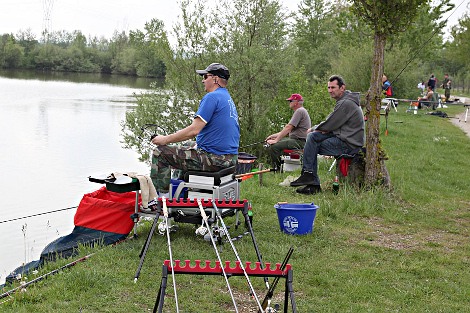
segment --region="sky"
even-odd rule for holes
[[[21,30],[25,31],[29,29],[39,38],[41,32],[46,26],[53,31],[65,30],[69,32],[79,30],[86,36],[111,38],[115,31],[143,30],[145,23],[154,18],[164,21],[166,29],[171,31],[171,26],[176,20],[179,13],[178,1],[174,0],[0,0],[0,34],[9,33],[15,34]],[[459,8],[454,13],[448,12],[443,18],[449,17],[449,25],[455,25],[465,12],[470,12],[470,0],[451,0]],[[282,5],[290,11],[296,10],[300,0],[281,0]],[[210,3],[217,0],[209,0]]]

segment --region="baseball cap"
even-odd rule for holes
[[[303,101],[303,97],[299,94],[293,94],[287,99],[285,100],[291,101],[289,100]]]
[[[199,75],[203,75],[205,74],[210,73],[224,79],[229,79],[230,75],[228,68],[222,64],[218,63],[213,63],[206,67],[208,68],[201,70],[196,70],[196,71]]]

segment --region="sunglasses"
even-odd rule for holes
[[[208,77],[210,77],[215,76],[211,74],[204,74],[203,77],[205,81]]]

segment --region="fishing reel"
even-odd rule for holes
[[[141,141],[143,146],[149,146],[152,150],[156,147],[155,146],[151,141],[155,137],[160,134],[167,134],[166,130],[162,127],[156,124],[147,123],[140,127],[141,131],[139,135],[138,134],[138,139]]]
[[[280,310],[280,306],[279,304],[275,304],[274,307],[268,306],[265,311],[265,313],[274,313],[278,312],[279,308]]]
[[[195,234],[197,235],[204,236],[208,233],[208,229],[202,225],[200,227],[196,229]]]
[[[158,224],[158,231],[159,235],[164,236],[166,232],[166,230],[167,224],[163,221]]]
[[[170,223],[167,224],[165,221],[161,221],[158,225],[158,231],[159,235],[164,236],[166,233],[167,226],[168,227],[170,232],[176,232],[178,229],[178,225],[170,225]]]

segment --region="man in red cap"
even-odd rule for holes
[[[280,169],[281,163],[281,156],[284,149],[303,149],[307,136],[307,132],[311,127],[311,121],[308,112],[303,106],[303,97],[299,94],[292,94],[287,100],[291,109],[294,111],[293,115],[288,124],[287,123],[280,132],[270,135],[266,138],[266,142],[270,145],[268,151],[272,160],[272,166],[276,169]]]

